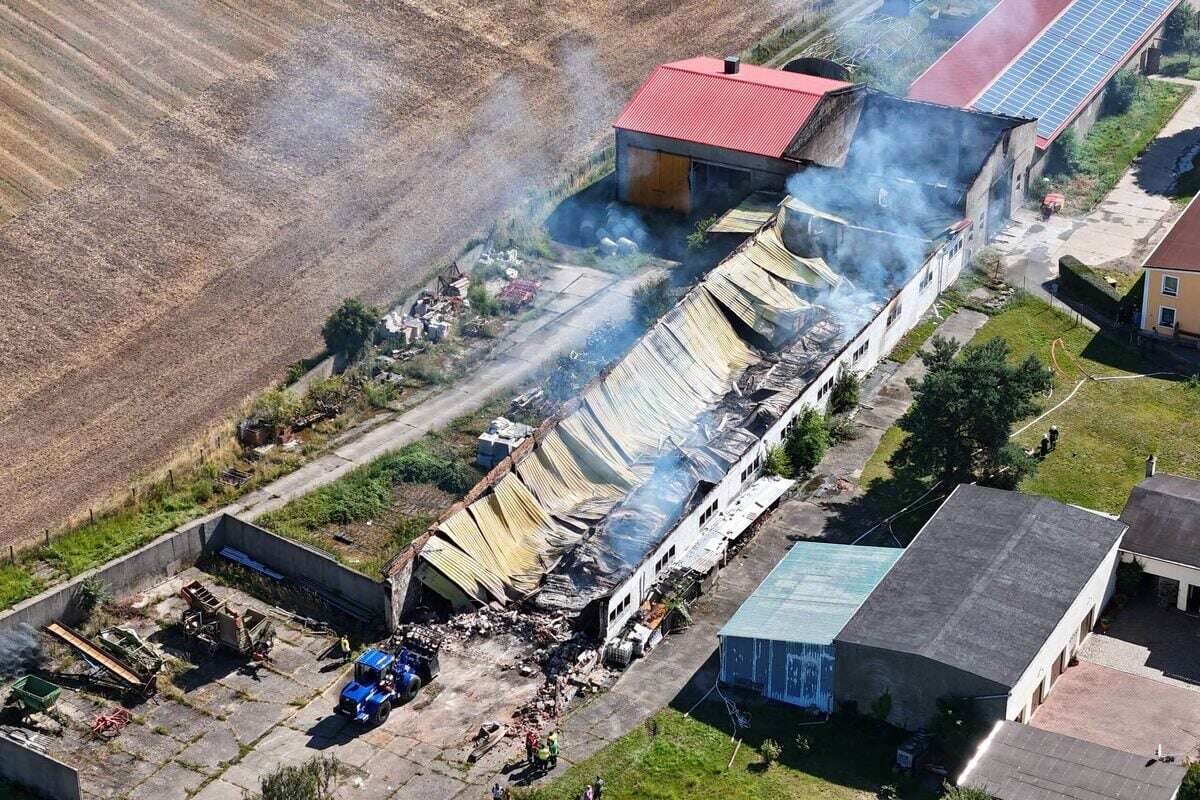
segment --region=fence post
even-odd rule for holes
[[[10,564],[15,564],[15,547],[12,545],[10,545]]]
[[[175,484],[173,476],[173,470],[169,468],[168,472],[169,484],[172,491],[176,490],[175,489]]]
[[[47,527],[44,531],[45,543],[48,547],[50,543],[50,533]]]

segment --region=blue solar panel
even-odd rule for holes
[[[1016,61],[1011,64],[973,105],[981,110],[1037,119],[1037,134],[1048,139],[1063,125],[1114,68],[1120,65],[1139,41],[1151,31],[1177,0],[1077,0],[1052,23]]]

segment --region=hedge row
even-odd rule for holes
[[[1108,317],[1119,320],[1125,319],[1140,302],[1144,277],[1135,283],[1128,293],[1122,296],[1099,274],[1073,256],[1067,255],[1059,258],[1059,271],[1061,284],[1082,301]]]

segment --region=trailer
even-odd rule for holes
[[[61,694],[61,687],[33,675],[27,675],[18,679],[10,688],[10,692],[5,701],[5,709],[12,708],[17,710],[21,717],[26,719],[35,713],[42,713],[57,718],[53,709]]]
[[[219,599],[199,581],[195,581],[181,588],[181,596],[188,602],[188,608],[184,613],[181,620],[183,631],[194,647],[213,656],[220,646],[258,661],[268,660],[275,641],[275,629],[268,617],[252,609],[239,612],[230,607],[226,601]]]

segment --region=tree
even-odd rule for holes
[[[1036,465],[1007,442],[1014,423],[1038,410],[1034,398],[1052,387],[1052,375],[1033,354],[1017,364],[1007,362],[1012,351],[1004,340],[997,338],[959,351],[958,342],[938,336],[932,340],[931,350],[918,353],[928,371],[920,381],[908,379],[915,401],[897,423],[908,435],[888,462],[893,471],[917,478],[934,477],[950,485],[976,480],[1013,486]]]
[[[1083,165],[1083,156],[1081,147],[1074,128],[1067,128],[1058,137],[1052,145],[1049,152],[1046,172],[1051,174],[1068,176],[1075,175],[1082,171]]]
[[[1110,115],[1123,113],[1128,110],[1135,100],[1140,94],[1147,79],[1130,69],[1121,69],[1117,74],[1104,93],[1103,108],[1104,113]]]
[[[800,472],[811,472],[821,460],[829,445],[829,435],[823,415],[814,408],[806,406],[795,419],[789,427],[784,447],[789,461],[794,470]]]
[[[338,777],[344,772],[341,762],[336,757],[317,755],[297,766],[282,766],[262,777],[260,784],[260,793],[254,800],[332,800]]]
[[[357,299],[349,298],[330,314],[322,328],[322,334],[327,347],[331,353],[355,357],[361,354],[372,338],[374,331],[380,320],[380,312],[374,307],[366,306]]]
[[[501,310],[499,301],[488,292],[483,282],[477,279],[473,278],[470,283],[467,296],[472,309],[481,316],[498,316]]]
[[[859,403],[861,384],[858,374],[851,370],[844,370],[839,373],[830,391],[830,410],[832,414],[842,414],[854,409]]]
[[[635,288],[633,294],[634,315],[639,324],[644,327],[648,327],[658,320],[671,306],[671,299],[669,289],[669,282],[666,277],[648,279]]]

